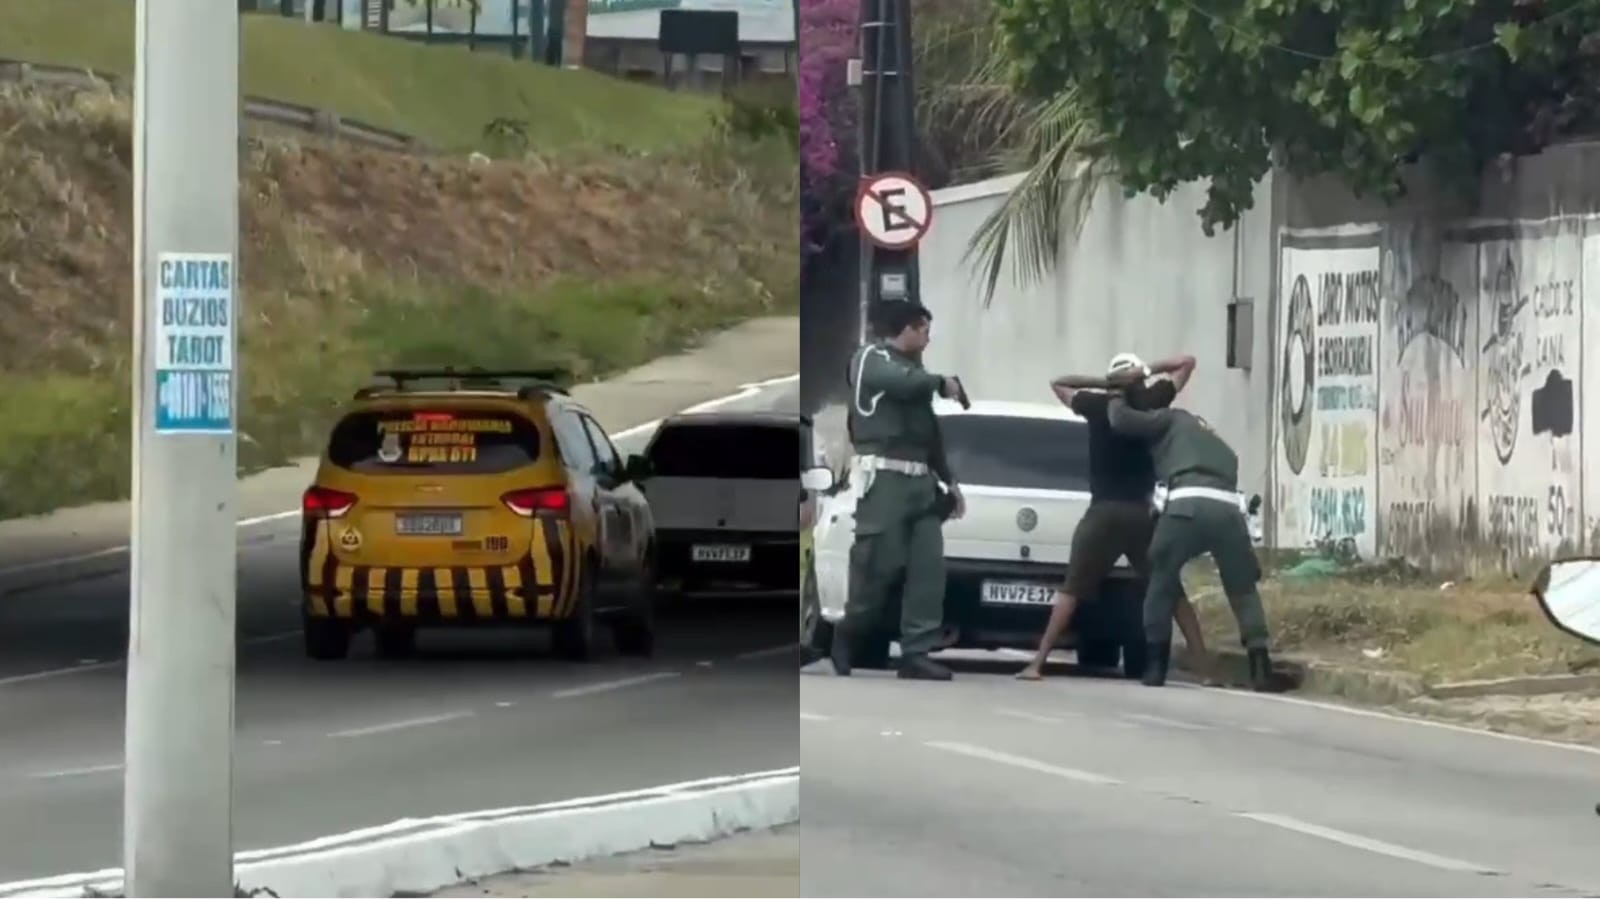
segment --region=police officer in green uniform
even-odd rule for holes
[[[936,648],[943,625],[945,582],[942,525],[946,516],[961,517],[965,505],[945,456],[940,428],[932,403],[935,396],[955,398],[961,389],[955,380],[928,372],[920,361],[928,342],[932,315],[923,305],[908,301],[880,301],[872,311],[878,339],[856,351],[848,374],[852,395],[848,424],[855,455],[851,469],[851,489],[856,492],[855,541],[851,551],[849,596],[844,618],[836,627],[831,657],[836,674],[847,677],[851,670],[850,656],[855,643],[879,627],[897,585],[901,594],[899,678],[949,681],[952,672],[927,657]],[[945,485],[954,509],[940,508],[945,496],[940,481]]]
[[[1259,692],[1280,690],[1270,664],[1268,623],[1257,587],[1261,572],[1248,529],[1245,497],[1237,491],[1238,456],[1204,419],[1180,408],[1151,408],[1140,402],[1129,402],[1128,392],[1144,391],[1147,371],[1137,370],[1122,378],[1126,391],[1112,400],[1107,411],[1112,430],[1150,442],[1157,477],[1167,485],[1167,495],[1149,549],[1151,571],[1143,612],[1149,659],[1143,682],[1151,687],[1164,685],[1170,661],[1173,611],[1182,594],[1181,572],[1186,562],[1208,552],[1214,560],[1248,655],[1251,686]]]

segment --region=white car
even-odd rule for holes
[[[798,588],[799,556],[798,524],[804,494],[799,480],[809,460],[809,420],[797,414],[772,412],[708,412],[677,415],[662,421],[644,452],[649,474],[640,482],[656,525],[658,582],[667,592],[793,592]]]
[[[945,648],[1034,648],[1047,622],[1055,591],[1067,574],[1072,536],[1090,501],[1088,425],[1064,405],[977,401],[964,411],[956,402],[937,401],[947,453],[967,503],[966,515],[943,526],[947,577]],[[854,538],[854,498],[846,468],[836,479],[828,471],[810,471],[805,476],[806,487],[823,490],[813,531],[813,546],[802,594],[801,641],[812,658],[828,653],[834,625],[842,618],[849,588],[848,557]],[[1076,647],[1080,666],[1115,669],[1120,661],[1127,677],[1142,674],[1145,652],[1141,613],[1143,585],[1123,558],[1097,598],[1086,597],[1060,647]],[[887,666],[890,642],[899,627],[896,607],[875,635],[852,653],[854,664],[866,668]]]

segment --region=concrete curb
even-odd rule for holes
[[[767,829],[799,821],[799,767],[669,785],[646,790],[530,806],[397,821],[384,825],[283,847],[237,853],[235,873],[237,894],[285,897],[378,897],[425,894],[476,878],[685,842],[702,842],[749,830]],[[96,871],[0,885],[0,897],[70,897],[119,895],[122,888],[122,869]]]
[[[1344,698],[1368,704],[1396,705],[1420,699],[1442,700],[1494,696],[1532,696],[1600,690],[1600,674],[1559,675],[1512,677],[1427,685],[1421,676],[1406,672],[1373,670],[1309,661],[1290,656],[1275,658],[1275,668],[1292,682],[1294,690]],[[1222,679],[1227,686],[1244,686],[1248,684],[1248,663],[1243,650],[1224,648],[1210,651]],[[1186,648],[1179,646],[1174,649],[1174,663],[1183,670],[1194,672],[1193,660]]]
[[[1292,691],[1341,697],[1368,704],[1397,704],[1426,694],[1421,677],[1399,672],[1378,672],[1309,662],[1291,657],[1274,656],[1275,669],[1289,684]],[[1248,661],[1243,649],[1224,648],[1211,650],[1217,673],[1227,687],[1248,687]],[[1175,647],[1174,662],[1181,669],[1193,672],[1195,668],[1192,657],[1186,648]]]

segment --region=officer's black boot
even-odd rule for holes
[[[836,628],[831,644],[829,656],[835,676],[846,677],[850,676],[852,671],[850,655],[851,639],[848,633],[841,628]]]
[[[1283,692],[1284,685],[1274,672],[1269,653],[1266,648],[1251,648],[1247,650],[1250,681],[1253,690],[1257,692]]]
[[[939,681],[947,681],[953,679],[953,674],[948,668],[935,662],[922,653],[902,656],[898,668],[898,678],[905,679]]]
[[[1147,659],[1144,673],[1141,681],[1144,685],[1154,687],[1164,686],[1167,676],[1170,663],[1171,643],[1170,641],[1163,643],[1147,643]]]

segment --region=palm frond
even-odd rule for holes
[[[1082,108],[1078,94],[1071,88],[1046,100],[1024,105],[1020,110],[1007,107],[1016,99],[995,98],[988,114],[1009,119],[1000,160],[1003,170],[1025,172],[1022,178],[997,209],[983,221],[969,243],[964,259],[969,264],[976,263],[984,274],[984,307],[990,306],[1008,262],[1021,286],[1030,286],[1055,271],[1068,229],[1075,239],[1079,234],[1100,181],[1109,173],[1109,165],[1098,152],[1102,138]]]

